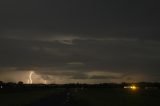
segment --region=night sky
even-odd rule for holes
[[[160,81],[160,16],[159,11],[160,9],[158,0],[1,0],[0,3],[0,80],[6,82],[10,81],[13,82],[22,81],[26,84],[30,73],[30,72],[34,72],[32,78],[34,83],[43,83],[45,80],[48,83],[92,83],[115,82],[120,82],[127,81],[125,82],[147,81],[156,82]]]

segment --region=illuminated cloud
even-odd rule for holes
[[[52,83],[83,82],[90,83],[105,82],[138,81],[160,81],[160,69],[159,65],[160,61],[160,32],[159,28],[160,24],[160,18],[157,14],[159,9],[159,3],[146,0],[145,2],[141,1],[120,1],[122,0],[110,1],[106,0],[102,1],[95,1],[85,0],[85,4],[83,0],[73,0],[69,1],[63,0],[41,0],[37,2],[37,0],[26,1],[18,0],[15,1],[11,0],[0,1],[0,15],[1,13],[0,22],[0,80],[16,82],[20,80],[27,83],[28,77],[30,70],[34,70],[33,79],[35,83],[45,83],[43,82]],[[20,77],[24,75],[24,78]]]

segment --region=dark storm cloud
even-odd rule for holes
[[[83,37],[87,35],[93,37],[98,37],[96,36],[105,37],[127,37],[150,38],[159,38],[158,33],[159,35],[159,22],[158,7],[157,3],[153,0],[152,2],[148,1],[138,0],[140,1],[131,1],[125,0],[117,1],[119,0],[108,1],[104,0],[100,1],[92,0],[84,0],[86,1],[80,0],[75,1],[73,0],[44,0],[31,0],[27,1],[15,0],[14,1],[10,0],[6,0],[1,2],[1,7],[0,11],[1,15],[1,32],[5,35],[8,31],[12,33],[12,31],[21,31],[25,33],[29,31],[32,32],[26,36],[31,36],[38,37],[42,35],[40,34],[44,32],[46,36],[50,33],[75,34],[79,34]],[[37,31],[37,34],[33,33]]]
[[[125,16],[121,15],[121,10],[123,10],[126,8],[121,8],[125,3],[126,2],[119,3],[123,5],[114,5],[114,2],[109,1],[111,2],[102,1],[99,2],[91,0],[80,1],[68,0],[69,1],[63,0],[46,0],[48,1],[41,0],[37,0],[23,1],[18,0],[14,1],[6,1],[1,3],[1,12],[2,18],[1,16],[3,30],[4,29],[8,30],[9,29],[13,30],[18,29],[36,30],[38,31],[42,30],[43,31],[48,31],[60,33],[73,33],[78,34],[80,33],[85,34],[83,33],[89,34],[100,33],[100,32],[104,33],[104,31],[108,28],[113,27],[113,24],[117,24],[117,23],[122,21]],[[121,21],[116,19],[121,17]],[[94,33],[93,31],[94,28]]]
[[[131,74],[135,73],[154,74],[152,75],[158,74],[160,59],[160,29],[159,31],[160,24],[158,11],[159,7],[157,1],[140,0],[136,1],[122,0],[111,0],[109,1],[103,0],[41,0],[1,0],[0,3],[0,54],[0,64],[1,70],[15,68],[18,70],[27,70],[33,69],[43,71],[50,70],[46,72],[51,75],[51,73],[55,75],[55,71],[61,71],[66,75],[70,74],[69,71],[75,71],[71,73],[73,79],[88,79],[87,73],[94,70],[101,71],[106,71]],[[102,78],[106,79],[110,77],[97,76],[93,76],[93,78],[101,79]],[[113,78],[113,80],[115,76],[111,76]]]
[[[52,66],[63,68],[61,67],[73,69],[80,68],[86,68],[91,70],[93,69],[94,70],[98,69],[105,70],[115,69],[116,70],[121,69],[125,71],[126,70],[134,69],[134,70],[138,69],[142,69],[142,71],[145,69],[153,69],[157,70],[160,57],[159,55],[160,51],[159,47],[160,43],[158,43],[151,41],[146,41],[142,43],[141,41],[137,41],[115,40],[75,40],[73,45],[67,45],[60,42],[54,41],[55,42],[39,41],[21,40],[3,39],[0,43],[2,47],[1,46],[1,66],[9,66],[14,67],[18,66],[27,67],[47,67]],[[149,67],[145,67],[148,63]],[[5,45],[6,48],[3,47]]]
[[[117,77],[109,76],[100,76],[94,75],[96,76],[92,76],[91,79],[117,79]],[[118,79],[119,79],[119,78],[118,77]]]

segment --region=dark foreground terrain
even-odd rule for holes
[[[43,89],[6,89],[0,89],[0,106],[160,106],[160,90],[158,89],[148,90],[140,89],[134,90],[119,88],[114,88],[116,89],[110,88],[47,88]]]

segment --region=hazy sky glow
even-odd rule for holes
[[[80,0],[1,0],[0,3],[0,48],[0,80],[16,82],[20,80],[27,83],[30,71],[34,71],[33,78],[33,83],[44,83],[45,80],[49,83],[70,83],[75,82],[88,83],[111,82],[120,82],[125,81],[129,82],[138,81],[160,81],[160,69],[159,65],[160,61],[160,25],[159,4],[154,0]]]

